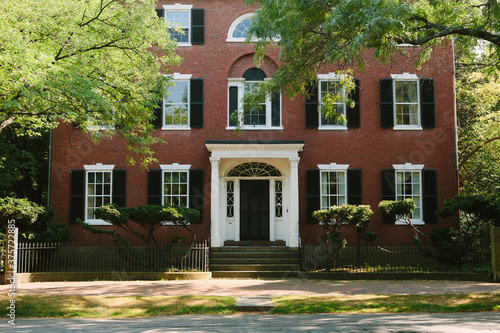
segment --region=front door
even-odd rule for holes
[[[240,180],[240,240],[269,240],[269,180]]]

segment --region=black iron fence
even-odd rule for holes
[[[362,272],[451,272],[455,271],[468,272],[486,272],[491,269],[491,249],[489,245],[480,247],[460,246],[438,246],[398,245],[372,245],[358,247],[354,245],[345,247],[334,260],[332,246],[306,244],[302,244],[299,249],[301,257],[301,267],[303,271],[311,271],[329,269],[337,271]]]
[[[88,246],[66,245],[54,243],[19,243],[18,250],[18,273],[51,272],[100,272],[109,271],[142,272],[192,271],[207,272],[208,268],[209,248],[207,242],[195,245],[191,249],[187,246],[172,247],[167,245],[159,247],[135,246],[126,247],[106,246]]]

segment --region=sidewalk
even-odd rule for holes
[[[148,296],[206,295],[229,296],[275,296],[298,295],[345,295],[368,294],[416,294],[420,295],[462,293],[500,293],[500,284],[483,282],[445,281],[409,280],[401,281],[383,281],[361,280],[346,281],[330,280],[310,280],[295,278],[289,279],[223,279],[168,281],[103,281],[81,282],[45,282],[23,283],[17,284],[16,295],[36,294],[41,295],[98,295],[129,296],[133,295]],[[7,294],[9,285],[0,285],[0,294]]]

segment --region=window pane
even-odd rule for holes
[[[180,187],[180,194],[186,195],[187,193],[187,184],[181,184]]]
[[[179,185],[177,184],[172,184],[172,194],[175,195],[179,194]]]
[[[169,103],[188,103],[188,81],[173,80],[173,84],[175,85],[169,87],[168,90],[168,94],[166,97],[166,102]]]
[[[169,172],[164,172],[164,180],[165,184],[170,183],[171,183],[171,173]]]
[[[103,174],[101,172],[97,172],[99,173],[96,173],[96,183],[102,183],[103,179]]]
[[[183,183],[187,183],[187,172],[184,172],[180,173],[180,182]]]
[[[251,21],[251,18],[247,18],[240,22],[235,28],[232,35],[233,38],[245,38],[247,37],[248,29],[250,25]]]
[[[178,183],[179,181],[179,172],[172,172],[172,183]]]

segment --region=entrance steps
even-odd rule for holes
[[[210,261],[210,270],[212,273],[212,277],[221,278],[274,278],[297,277],[300,272],[299,254],[297,248],[293,248],[282,246],[226,246],[217,248],[211,248]]]

